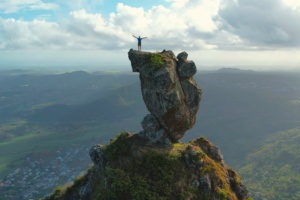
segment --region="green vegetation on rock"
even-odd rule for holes
[[[102,148],[103,152],[103,161],[96,163],[84,176],[77,179],[72,186],[63,187],[53,193],[47,200],[52,200],[83,199],[91,199],[95,200],[110,199],[129,199],[165,200],[178,199],[201,199],[205,200],[220,199],[236,200],[241,199],[231,185],[240,185],[240,178],[233,170],[216,161],[205,153],[204,149],[208,149],[212,144],[207,141],[206,146],[199,146],[200,141],[206,141],[204,138],[197,141],[186,144],[175,144],[171,146],[163,146],[159,144],[148,144],[147,141],[134,134],[123,132],[116,138],[111,140],[110,144]],[[82,194],[82,188],[89,188],[89,192]],[[227,181],[232,178],[231,183]],[[204,170],[210,167],[210,170]],[[230,177],[229,174],[235,175]]]
[[[153,66],[161,67],[164,63],[163,59],[163,55],[159,53],[154,53],[152,54],[151,55],[150,60],[151,64],[155,65]]]

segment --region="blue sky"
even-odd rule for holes
[[[185,51],[189,53],[189,58],[195,61],[198,69],[213,69],[221,67],[235,67],[264,70],[271,69],[300,69],[300,27],[298,26],[300,19],[300,1],[296,0],[160,0],[141,1],[137,0],[116,1],[108,0],[53,0],[0,0],[0,68],[51,67],[57,68],[65,66],[72,68],[98,67],[99,69],[111,66],[127,69],[129,64],[127,53],[130,48],[137,48],[136,39],[132,37],[132,34],[149,37],[143,43],[143,51],[160,51],[164,49],[172,49],[176,54]]]
[[[56,5],[56,8],[48,9],[34,9],[30,8],[34,1],[32,3],[28,2],[28,4],[19,4],[19,6],[11,6],[15,8],[10,9],[4,8],[1,9],[1,18],[10,18],[28,20],[28,21],[36,19],[44,19],[48,21],[57,21],[59,16],[67,16],[71,12],[75,10],[85,9],[90,13],[100,13],[106,16],[115,11],[116,7],[119,2],[110,0],[94,0],[78,1],[74,0],[74,1],[44,0],[43,2],[46,4],[51,4]],[[161,0],[140,1],[136,0],[127,0],[122,2],[123,4],[130,5],[134,7],[142,7],[145,9],[149,9],[155,5],[163,5],[167,6],[169,3],[165,1]]]

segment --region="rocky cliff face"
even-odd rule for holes
[[[144,130],[140,133],[143,137],[147,138],[155,142],[168,139],[174,143],[184,136],[185,132],[194,126],[196,119],[196,114],[199,108],[202,93],[200,88],[198,88],[196,83],[193,78],[196,72],[195,62],[187,60],[188,54],[185,52],[180,53],[176,58],[172,51],[165,51],[161,53],[155,53],[136,51],[131,49],[128,54],[131,62],[133,72],[140,72],[141,89],[144,101],[148,110],[151,114],[147,115],[142,122],[142,126]]]
[[[94,145],[90,151],[90,157],[94,164],[83,176],[77,178],[72,184],[56,188],[53,194],[44,200],[106,200],[116,199],[133,200],[137,199],[154,200],[226,200],[249,200],[249,194],[246,188],[242,183],[239,175],[225,164],[219,148],[208,141],[204,138],[200,138],[186,144],[176,142],[184,135],[185,131],[194,126],[196,113],[198,111],[201,98],[201,92],[192,77],[196,72],[196,65],[191,61],[187,61],[187,54],[184,52],[175,57],[171,51],[156,53],[141,52],[130,50],[129,55],[133,71],[140,73],[141,87],[144,100],[150,113],[142,121],[143,130],[138,134],[122,133],[107,145]]]

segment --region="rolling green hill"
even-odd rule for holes
[[[210,142],[204,138],[199,138],[186,144],[184,143],[177,143],[170,145],[153,144],[135,134],[123,132],[116,138],[111,140],[110,144],[106,145],[94,145],[89,153],[94,164],[83,176],[76,178],[74,182],[64,186],[57,186],[52,195],[47,196],[44,200],[69,200],[78,199],[93,200],[97,199],[102,200],[108,199],[117,200],[121,199],[128,200],[136,199],[163,200],[167,199],[184,200],[188,199],[195,200],[251,200],[247,190],[241,181],[240,176],[220,159],[220,151],[217,157],[215,152],[210,150],[216,147]]]
[[[257,200],[266,200],[264,199],[273,200],[296,200],[300,199],[300,129],[292,129],[274,135],[263,142],[261,148],[248,156],[245,163],[239,170],[243,177],[248,188],[252,194],[252,197]]]

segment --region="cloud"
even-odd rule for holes
[[[1,0],[0,9],[0,11],[6,14],[13,13],[15,13],[19,11],[24,9],[35,10],[46,10],[57,9],[60,7],[56,4],[52,3],[46,3],[40,0]]]
[[[282,0],[232,0],[226,0],[219,12],[221,24],[220,28],[235,35],[244,41],[245,48],[275,49],[278,48],[298,48],[300,44],[300,40],[299,36],[300,32],[300,27],[296,25],[300,22],[300,11],[294,8],[295,5],[283,3],[287,0]]]
[[[68,16],[63,18],[56,22],[49,22],[41,18],[30,21],[0,18],[0,49],[5,50],[30,49],[49,50],[122,50],[136,47],[137,40],[131,36],[133,34],[148,37],[143,43],[143,50],[160,50],[164,49],[181,50],[204,50],[208,49],[235,50],[253,50],[287,48],[298,48],[300,43],[300,27],[296,25],[300,19],[300,12],[294,0],[168,0],[169,6],[158,5],[146,10],[141,7],[134,7],[120,3],[116,6],[116,10],[107,16],[84,9],[76,10],[87,3],[82,0],[73,1],[75,10],[71,11]],[[6,4],[7,10],[16,11],[24,8],[31,9],[43,9],[59,7],[55,4],[49,4],[39,0],[9,1],[5,0],[0,9],[4,9]],[[67,0],[63,4],[69,4],[72,0]],[[103,1],[96,2],[99,6]]]
[[[106,18],[106,26],[109,31],[112,26],[119,31],[112,33],[123,45],[126,49],[126,46],[133,43],[135,39],[130,35],[133,34],[149,37],[144,41],[147,49],[179,49],[207,49],[216,48],[215,45],[208,44],[204,41],[207,37],[211,37],[217,29],[217,25],[212,19],[217,13],[218,4],[212,4],[211,4],[209,0],[197,1],[191,1],[186,1],[185,7],[177,3],[181,1],[173,1],[171,7],[155,6],[148,10],[144,10],[143,8],[136,8],[120,3],[117,5],[116,12],[111,14],[107,20]],[[98,33],[103,32],[104,29],[98,29]],[[220,1],[213,1],[216,3]]]
[[[298,0],[283,0],[283,3],[287,5],[288,6],[289,6],[294,10],[298,10],[299,12],[300,8],[300,1]]]
[[[115,24],[110,20],[105,18],[100,14],[90,14],[83,10],[78,10],[80,11],[75,11],[71,13],[71,17],[65,25],[65,31],[72,35],[72,40],[77,44],[74,44],[74,48],[87,49],[114,49],[123,48],[128,45],[128,39],[129,35],[122,30],[121,27]]]
[[[114,49],[126,49],[136,46],[136,40],[131,36],[134,34],[149,37],[143,42],[146,49],[151,50],[174,49],[213,49],[218,47],[213,44],[209,44],[204,40],[213,36],[214,32],[218,29],[217,25],[212,18],[217,14],[219,4],[211,4],[210,0],[196,1],[189,0],[185,6],[178,4],[179,1],[173,1],[172,7],[168,8],[163,6],[154,6],[149,10],[133,7],[119,3],[116,8],[116,12],[111,13],[107,18],[98,13],[89,13],[85,10],[80,10],[72,11],[68,18],[63,19],[58,22],[49,22],[42,20],[37,20],[29,21],[10,19],[2,19],[0,22],[1,31],[5,37],[0,46],[4,49],[41,49],[45,48],[66,49],[105,49],[109,50]]]
[[[69,38],[67,33],[64,33],[61,29],[58,24],[39,20],[35,20],[28,22],[20,20],[10,19],[0,19],[0,31],[2,35],[2,39],[0,39],[0,48],[7,50],[20,50],[25,49],[29,50],[34,49],[60,49],[61,46],[67,46]]]

